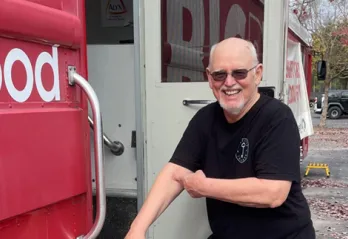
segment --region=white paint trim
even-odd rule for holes
[[[285,16],[288,16],[288,0],[265,0],[264,21],[264,41],[263,52],[264,50],[263,59],[264,69],[263,78],[267,84],[263,86],[275,86],[275,98],[282,99],[283,95],[283,81],[286,75],[286,47],[288,28],[288,18]]]
[[[145,195],[147,190],[146,185],[147,180],[146,175],[147,175],[146,171],[145,162],[146,158],[145,155],[145,147],[144,146],[146,142],[145,137],[146,113],[145,99],[145,82],[141,79],[145,79],[145,72],[144,65],[145,52],[144,54],[145,47],[144,30],[145,28],[143,6],[143,1],[137,0],[133,0],[134,32],[134,54],[135,60],[134,64],[135,80],[135,106],[136,128],[136,145],[137,189],[137,207],[139,211],[145,199]]]
[[[290,12],[289,15],[289,28],[308,46],[312,45],[311,44],[311,34],[303,27],[294,13]]]

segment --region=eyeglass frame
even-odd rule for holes
[[[226,80],[229,74],[230,75],[235,79],[238,80],[245,80],[243,79],[247,78],[249,72],[259,66],[259,64],[258,64],[253,67],[249,69],[236,69],[231,71],[230,73],[222,70],[212,72],[211,74],[209,71],[209,75],[211,75],[214,81],[218,82],[222,82]],[[216,79],[213,74],[215,73],[221,73],[225,74],[225,77],[223,79],[219,80]],[[236,72],[237,71],[243,71],[244,74],[245,72],[245,76],[243,77],[237,77],[234,75]]]

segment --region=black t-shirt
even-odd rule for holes
[[[258,208],[246,207],[210,198],[206,199],[209,222],[215,238],[222,239],[279,239],[302,238],[311,239],[315,238],[309,208],[301,188],[300,163],[300,138],[298,128],[291,109],[286,105],[277,100],[261,94],[261,97],[244,117],[235,123],[228,123],[220,106],[217,102],[208,105],[199,110],[190,122],[181,139],[170,161],[193,171],[202,170],[209,178],[233,179],[251,177],[263,179],[288,180],[293,182],[287,200],[278,208]]]

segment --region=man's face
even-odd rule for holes
[[[250,100],[254,97],[257,92],[257,87],[260,82],[262,74],[262,65],[253,63],[254,62],[249,49],[245,47],[234,47],[233,51],[217,47],[213,55],[212,63],[210,69],[207,71],[210,87],[213,91],[214,95],[219,102],[222,108],[230,114],[237,115],[241,112]],[[234,72],[232,77],[231,72]]]

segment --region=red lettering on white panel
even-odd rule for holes
[[[290,104],[295,103],[299,101],[301,96],[301,88],[300,84],[295,84],[297,85],[289,85],[288,94],[288,104]]]
[[[286,78],[289,79],[301,78],[300,71],[300,63],[295,61],[291,61],[289,60],[287,61],[286,70]]]

